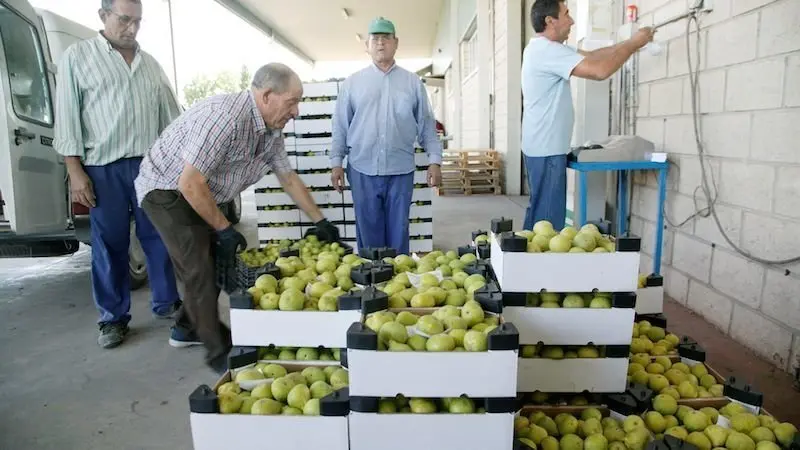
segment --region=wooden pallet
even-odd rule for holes
[[[442,184],[437,190],[437,195],[443,196],[457,194],[469,195],[481,193],[492,193],[499,196],[502,192],[502,186],[501,182],[502,166],[500,156],[494,149],[459,149],[453,150],[449,149],[443,152],[442,175]]]

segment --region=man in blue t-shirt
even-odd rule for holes
[[[530,230],[538,220],[549,220],[557,230],[564,227],[566,211],[566,167],[574,121],[574,113],[569,80],[571,76],[594,80],[605,80],[617,71],[633,54],[652,40],[654,32],[650,27],[641,28],[632,38],[616,45],[589,52],[574,49],[564,45],[574,21],[570,16],[565,0],[536,0],[531,9],[531,20],[536,36],[530,40],[524,51],[522,66],[523,116],[522,127],[522,150],[524,154],[530,194],[530,203],[526,213],[524,228]]]

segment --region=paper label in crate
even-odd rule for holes
[[[736,403],[742,406],[746,411],[751,413],[757,416],[760,412],[760,407],[742,402],[732,398],[728,397],[728,398],[732,403]]]
[[[413,287],[418,289],[421,285],[421,278],[423,274],[415,274],[410,272],[406,272],[408,277],[409,281]],[[437,277],[440,283],[445,279],[440,269],[437,268],[436,270],[430,272],[426,272],[426,274],[431,274]]]
[[[245,370],[255,368],[257,364],[251,364],[244,366],[231,370],[231,379],[238,384],[240,388],[247,391],[251,391],[260,385],[270,383],[273,381],[273,378],[269,378],[253,380],[248,380],[236,381],[236,375]]]
[[[416,335],[419,335],[427,339],[431,337],[431,335],[425,333],[419,330],[416,325],[408,325],[407,327],[406,325],[407,332],[409,337]]]
[[[687,366],[692,367],[698,364],[703,364],[699,361],[683,357],[681,357],[681,362],[682,362],[687,365]]]

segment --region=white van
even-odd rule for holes
[[[87,208],[70,202],[69,187],[63,158],[53,150],[54,101],[56,64],[66,48],[77,41],[94,37],[97,32],[48,11],[35,9],[25,0],[0,0],[0,103],[4,107],[0,109],[0,257],[39,257],[68,255],[78,251],[79,242],[90,244],[90,231]],[[147,280],[145,258],[131,225],[130,269],[132,289],[142,286]],[[239,223],[241,211],[241,199],[222,206],[230,222]]]

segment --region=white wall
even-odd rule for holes
[[[718,185],[717,215],[735,245],[763,258],[778,259],[800,255],[800,150],[798,146],[800,115],[800,29],[796,22],[800,14],[800,0],[714,0],[714,12],[702,18],[701,43],[700,105],[704,140],[710,168]],[[768,266],[748,261],[723,240],[712,218],[697,217],[678,229],[671,227],[665,233],[662,270],[667,294],[697,312],[717,327],[785,370],[795,367],[800,349],[800,265]],[[693,194],[700,181],[700,168],[692,128],[690,94],[687,75],[685,21],[661,29],[656,37],[665,45],[661,57],[641,56],[637,133],[668,152],[674,165],[670,172],[667,214],[673,222],[681,222],[694,212]],[[654,176],[638,177],[633,200],[633,230],[643,236],[643,271],[651,268],[657,199]],[[652,0],[639,5],[642,23],[658,22],[686,8],[686,0]]]
[[[453,47],[453,43],[450,38],[451,30],[451,19],[450,19],[452,3],[453,0],[444,0],[437,24],[437,34],[435,38],[432,57],[433,75],[443,75],[451,63],[454,54]]]

